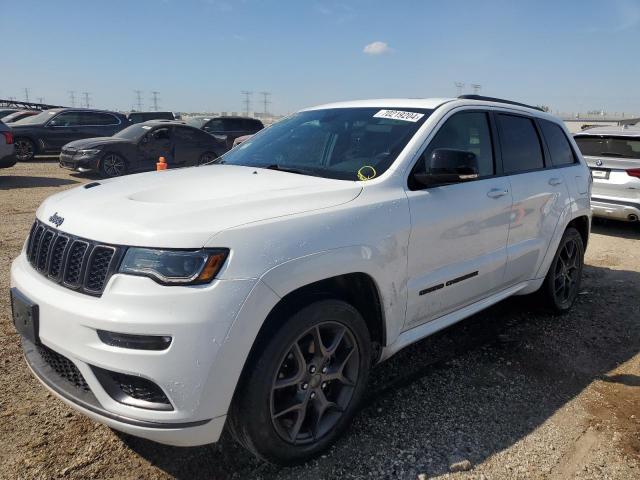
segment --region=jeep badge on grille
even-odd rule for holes
[[[60,227],[60,225],[64,222],[64,218],[58,215],[56,211],[52,216],[49,217],[49,221],[55,225],[56,227]]]

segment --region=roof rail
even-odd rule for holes
[[[478,95],[468,94],[467,95],[463,95],[456,97],[459,99],[477,100],[493,102],[519,106],[533,109],[544,112],[542,108],[518,102],[497,98]]]

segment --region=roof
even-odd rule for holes
[[[451,104],[451,106],[468,106],[472,105],[496,107],[522,111],[541,117],[545,117],[553,120],[559,122],[557,118],[550,114],[542,111],[536,107],[489,97],[471,96],[472,95],[458,98],[398,98],[361,100],[331,103],[307,108],[302,110],[310,110],[342,108],[414,108],[434,110],[444,104]]]
[[[640,127],[634,126],[606,126],[602,127],[597,127],[589,128],[580,132],[575,133],[574,136],[619,136],[640,137]]]

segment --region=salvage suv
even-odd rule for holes
[[[51,196],[40,207],[25,246],[11,268],[13,320],[22,340],[26,360],[34,375],[58,397],[84,414],[115,429],[170,445],[191,446],[218,441],[225,424],[239,442],[263,459],[280,464],[301,463],[327,448],[347,427],[364,393],[371,367],[410,344],[510,296],[537,293],[551,310],[565,313],[576,300],[590,228],[590,171],[561,121],[537,109],[505,100],[469,96],[456,99],[405,99],[346,102],[305,109],[267,128],[209,165],[135,175],[92,183]]]

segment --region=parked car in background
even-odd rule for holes
[[[14,138],[10,128],[0,120],[0,168],[6,168],[14,166],[16,164]]]
[[[18,121],[28,117],[30,117],[38,114],[42,112],[38,110],[18,110],[20,111],[13,112],[0,118],[4,123],[10,123]]]
[[[1,118],[11,113],[13,113],[17,111],[19,111],[19,109],[15,108],[0,108],[0,118]]]
[[[128,173],[155,169],[156,164],[160,156],[164,156],[169,168],[198,165],[210,162],[225,152],[214,138],[201,130],[178,121],[153,120],[132,125],[110,137],[99,137],[74,141],[64,146],[60,155],[60,167],[82,172],[95,171],[105,178],[121,176]]]
[[[251,138],[254,135],[246,135],[239,137],[234,140],[233,147],[235,147],[240,144]]]
[[[55,395],[88,416],[115,429],[171,445],[189,446],[217,442],[225,427],[256,456],[280,464],[301,463],[328,449],[345,431],[366,392],[371,367],[413,343],[511,296],[539,292],[539,301],[556,314],[569,311],[577,298],[590,229],[590,172],[562,121],[540,110],[504,100],[475,96],[455,98],[365,100],[318,106],[290,115],[209,166],[148,173],[68,190],[48,198],[39,208],[28,240],[11,267],[11,293],[15,327],[21,335],[25,358],[33,372]]]
[[[265,128],[261,121],[250,117],[228,116],[209,117],[205,116],[198,116],[185,119],[186,123],[202,130],[214,136],[227,151],[233,147],[236,138],[254,134]]]
[[[593,179],[591,205],[594,216],[634,222],[640,219],[640,127],[632,127],[601,127],[593,128],[574,134],[575,140],[590,168]]]
[[[171,112],[159,112],[152,111],[148,112],[130,112],[127,116],[129,122],[135,124],[157,119],[175,120],[175,115]]]
[[[55,154],[59,153],[63,145],[75,140],[100,136],[110,136],[128,126],[128,120],[122,113],[100,110],[65,108],[54,108],[9,124],[15,136],[16,154],[18,161],[28,161],[38,154]]]

